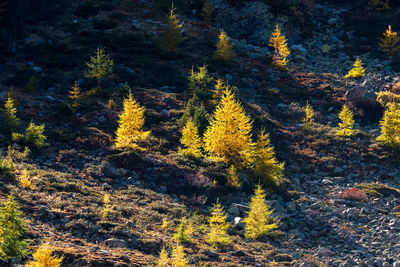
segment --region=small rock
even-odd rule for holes
[[[337,23],[338,21],[338,19],[336,18],[331,18],[328,20],[328,24],[331,25],[333,25]]]
[[[119,173],[116,168],[115,168],[111,165],[112,164],[106,161],[103,161],[101,165],[101,171],[105,176],[114,177],[118,177],[119,175]]]
[[[110,239],[105,240],[105,244],[110,247],[113,248],[122,248],[126,247],[126,242],[123,240],[114,238],[110,238]]]

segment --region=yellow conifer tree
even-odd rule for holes
[[[246,216],[243,221],[245,224],[245,237],[254,240],[260,239],[270,232],[277,228],[276,223],[272,222],[273,220],[271,216],[272,212],[273,212],[265,202],[265,193],[263,189],[258,185],[253,196],[252,195],[250,206],[250,210]]]
[[[233,93],[229,89],[225,90],[220,102],[216,109],[212,120],[204,135],[204,147],[211,157],[217,159],[221,159],[226,162],[235,163],[247,163],[249,162],[253,145],[251,138],[252,123],[251,118],[247,116],[239,103],[235,98]]]
[[[23,169],[20,175],[19,180],[20,185],[24,188],[28,188],[32,189],[33,187],[30,180],[30,175],[28,171],[29,170]]]
[[[202,145],[201,139],[199,136],[198,128],[195,125],[191,119],[188,119],[185,126],[182,130],[182,136],[180,142],[185,148],[179,148],[179,152],[186,156],[201,157],[202,153],[201,149]]]
[[[79,86],[77,82],[75,82],[73,86],[71,91],[69,91],[69,98],[72,99],[73,103],[72,105],[76,108],[78,105],[78,100],[79,100],[81,96],[80,95],[80,91]]]
[[[262,130],[258,137],[255,147],[254,152],[254,173],[256,177],[260,179],[263,184],[279,184],[283,175],[284,163],[279,163],[275,157],[275,153],[273,148],[270,143],[269,134]]]
[[[206,242],[214,248],[218,248],[220,246],[224,246],[230,244],[231,240],[227,232],[229,225],[226,220],[227,219],[227,215],[224,211],[220,203],[216,202],[210,210],[211,214],[209,221],[210,232],[206,235]]]
[[[381,130],[381,135],[377,137],[377,140],[386,146],[396,148],[400,148],[400,104],[396,103],[388,103],[385,110],[384,115],[380,122]]]
[[[177,52],[178,50],[178,46],[182,43],[184,39],[183,34],[183,25],[177,17],[175,13],[175,9],[172,4],[169,16],[167,26],[164,32],[164,34],[160,41],[160,47],[164,50],[168,52]]]
[[[160,253],[159,258],[157,261],[157,267],[166,267],[170,266],[169,263],[170,263],[170,259],[167,251],[166,251],[165,247],[163,247]]]
[[[61,266],[61,263],[63,259],[63,257],[58,257],[54,255],[51,254],[53,254],[53,250],[51,249],[50,245],[46,244],[42,244],[33,254],[34,261],[31,261],[26,264],[26,267],[57,267]]]
[[[365,74],[365,70],[362,66],[362,62],[357,56],[355,63],[354,61],[353,68],[347,73],[349,74],[345,75],[345,78],[359,78],[364,76]]]
[[[235,56],[233,52],[232,46],[230,42],[230,40],[226,32],[222,31],[221,30],[219,37],[219,41],[216,46],[216,50],[214,53],[214,59],[216,60],[220,60],[226,62],[231,61],[234,57]]]
[[[307,131],[310,130],[311,126],[314,121],[315,112],[314,111],[312,107],[308,102],[305,108],[305,115],[307,115],[303,118],[303,122],[304,124],[303,129]]]
[[[381,50],[389,56],[392,56],[398,52],[400,48],[400,44],[399,46],[398,43],[400,39],[397,35],[397,32],[392,32],[391,25],[389,25],[387,30],[386,31],[383,35],[384,36],[379,44]]]
[[[186,257],[184,250],[184,248],[181,244],[177,243],[176,243],[172,250],[171,260],[170,261],[172,266],[177,267],[185,267],[189,266],[189,262]]]
[[[274,49],[273,62],[275,66],[280,67],[284,67],[286,66],[288,62],[287,58],[290,54],[290,51],[287,45],[287,41],[285,35],[281,33],[281,31],[278,24],[276,24],[276,27],[269,41],[269,46],[273,47]]]
[[[349,108],[348,109],[347,105],[343,105],[341,112],[339,114],[339,120],[340,118],[341,122],[339,122],[339,128],[340,128],[336,133],[337,135],[342,136],[350,136],[353,134],[353,130],[352,130],[354,123],[353,114]]]
[[[145,109],[138,104],[133,97],[131,91],[126,99],[125,97],[123,104],[123,112],[119,116],[119,121],[118,119],[119,126],[116,132],[115,146],[119,148],[129,148],[134,149],[138,147],[137,145],[137,141],[146,139],[150,133],[149,131],[143,131],[142,129],[144,122],[144,113]]]

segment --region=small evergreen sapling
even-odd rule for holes
[[[33,253],[32,257],[33,255],[34,260],[29,262],[24,266],[27,267],[57,267],[61,266],[62,261],[64,257],[58,257],[55,255],[53,255],[54,252],[50,245],[46,244],[43,244],[38,247],[38,249]]]
[[[108,218],[109,211],[111,210],[110,199],[110,195],[107,193],[105,193],[103,197],[103,204],[102,215],[102,219],[105,220]]]
[[[187,219],[184,217],[182,217],[180,221],[180,223],[177,229],[177,232],[173,235],[173,239],[178,242],[184,243],[188,243],[190,242],[190,238],[187,232]]]
[[[170,266],[170,261],[171,261],[168,254],[167,250],[163,247],[160,252],[159,257],[157,261],[157,267],[166,267]]]
[[[383,145],[394,148],[400,148],[400,104],[396,103],[388,103],[385,110],[384,115],[380,122],[381,130],[381,135],[377,137],[377,141],[381,142]]]
[[[359,78],[364,76],[365,74],[365,70],[362,65],[362,61],[357,57],[355,63],[354,61],[353,67],[348,73],[348,74],[343,77],[347,78]]]
[[[105,54],[104,49],[105,48],[100,48],[98,47],[95,55],[90,57],[90,61],[86,63],[87,69],[84,73],[85,77],[92,78],[96,78],[97,80],[97,88],[100,88],[101,82],[103,79],[107,78],[112,74],[114,62],[113,61],[110,57],[109,55]]]
[[[75,108],[78,107],[79,103],[78,102],[81,96],[80,93],[79,85],[76,81],[73,86],[71,91],[69,91],[69,97],[73,102],[72,106]]]
[[[198,71],[194,71],[194,68],[192,67],[190,74],[188,77],[188,91],[189,95],[193,97],[206,98],[211,98],[212,94],[212,93],[210,89],[210,85],[213,79],[212,78],[209,74],[207,69],[207,65],[203,65],[202,67],[198,67]]]
[[[178,121],[178,125],[183,128],[186,124],[188,120],[192,120],[194,124],[198,129],[199,133],[199,135],[202,135],[209,124],[209,116],[207,112],[204,107],[203,103],[196,97],[193,97],[188,100],[185,111],[181,118]]]
[[[149,136],[150,132],[148,131],[143,131],[142,128],[144,124],[144,116],[145,108],[140,106],[135,100],[131,92],[130,92],[123,102],[123,112],[119,116],[118,122],[119,126],[116,132],[115,146],[118,148],[128,148],[135,149],[138,147],[137,142],[141,140],[145,140]]]
[[[0,256],[3,260],[7,260],[15,258],[23,258],[26,254],[26,250],[27,244],[22,238],[26,231],[25,224],[22,218],[22,213],[18,205],[11,194],[7,198],[0,207]]]
[[[354,123],[353,114],[349,108],[348,109],[347,105],[343,105],[341,112],[339,114],[339,120],[340,118],[341,122],[339,122],[339,127],[340,129],[335,133],[338,135],[347,137],[352,135],[353,133],[353,127]]]
[[[202,152],[201,150],[202,146],[202,142],[197,128],[193,122],[192,120],[187,120],[185,127],[182,130],[182,136],[180,142],[184,147],[185,148],[179,148],[179,152],[184,155],[189,156],[196,157],[200,157],[202,156]]]
[[[274,49],[273,62],[276,67],[283,68],[287,65],[288,61],[287,58],[290,54],[290,51],[287,45],[287,41],[285,35],[281,33],[281,31],[278,24],[276,24],[275,31],[273,32],[271,37],[269,41],[269,46],[273,47]]]
[[[283,176],[284,163],[279,163],[276,158],[274,150],[270,143],[269,134],[262,130],[258,137],[255,147],[254,152],[254,173],[256,177],[260,179],[263,184],[279,184]]]
[[[171,265],[171,266],[176,267],[187,267],[189,266],[189,262],[185,255],[184,248],[181,244],[177,243],[176,243],[172,250],[171,261],[170,259]]]
[[[214,53],[214,59],[226,62],[230,61],[236,56],[233,52],[232,45],[228,36],[225,31],[221,31],[219,36],[219,40],[216,46],[216,50]]]
[[[37,125],[31,121],[26,129],[24,134],[16,133],[12,133],[12,140],[16,142],[20,142],[29,147],[38,149],[43,147],[47,145],[46,141],[47,137],[44,134],[45,128],[45,124]]]
[[[225,220],[227,220],[227,215],[224,211],[220,203],[216,202],[210,210],[211,216],[209,219],[209,224],[210,230],[206,237],[206,242],[214,248],[214,249],[223,246],[229,245],[231,242],[230,238],[227,232],[228,227],[229,229],[229,223]]]
[[[389,56],[392,56],[398,52],[400,48],[400,44],[399,46],[398,43],[400,39],[397,34],[397,32],[392,32],[391,25],[389,25],[387,30],[386,31],[383,35],[384,36],[379,44],[381,50]]]
[[[250,204],[250,210],[246,216],[243,221],[245,224],[245,237],[254,240],[260,239],[270,232],[277,228],[277,225],[273,221],[271,215],[273,211],[269,209],[271,208],[265,203],[265,193],[263,189],[258,185],[253,196],[252,196]]]
[[[11,157],[8,156],[7,158],[0,159],[0,177],[7,179],[11,179],[10,180],[15,178],[15,170],[16,172],[15,166]]]
[[[180,44],[184,41],[183,32],[183,25],[177,17],[175,13],[175,8],[172,6],[170,10],[170,14],[168,20],[167,26],[164,32],[163,36],[160,41],[160,48],[170,53],[174,53],[178,51],[178,48]]]
[[[314,121],[315,113],[312,107],[308,102],[305,108],[305,117],[303,119],[303,125],[304,123],[303,129],[307,131],[309,131],[311,128],[311,126]]]
[[[252,122],[249,116],[246,115],[243,109],[231,91],[227,89],[222,97],[220,102],[215,111],[213,120],[211,122],[204,135],[204,149],[212,158],[222,160],[228,163],[247,164],[251,158],[251,152],[253,145],[251,138]]]
[[[6,102],[4,106],[4,109],[0,110],[1,112],[1,117],[0,117],[2,121],[0,125],[0,130],[4,133],[10,134],[13,132],[17,131],[21,124],[20,120],[19,119],[16,114],[17,112],[14,101],[10,95],[9,95]]]

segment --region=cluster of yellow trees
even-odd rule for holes
[[[272,211],[269,206],[265,203],[265,191],[258,185],[250,202],[250,209],[243,221],[245,225],[245,237],[252,240],[259,240],[278,227],[271,216]],[[171,257],[165,247],[161,250],[157,264],[157,266],[162,267],[170,266],[179,267],[184,267],[189,266],[188,262],[189,262],[184,253],[184,244],[190,243],[194,231],[193,226],[193,221],[187,222],[186,218],[182,218],[176,232],[173,236],[174,241],[176,242],[172,248]],[[211,248],[215,249],[226,246],[231,245],[231,239],[228,233],[228,229],[231,225],[227,221],[227,215],[220,203],[217,201],[210,210],[211,215],[208,220],[208,232],[205,236],[206,243],[210,245]],[[167,224],[166,220],[163,220],[163,229],[167,229]]]

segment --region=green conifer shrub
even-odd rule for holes
[[[30,123],[26,129],[24,134],[17,133],[13,133],[12,136],[12,140],[16,142],[19,142],[29,147],[34,148],[40,148],[47,145],[46,141],[47,137],[43,134],[45,129],[45,124],[37,125],[32,122],[30,122]]]
[[[25,240],[22,240],[22,237],[26,231],[22,217],[22,213],[18,205],[11,194],[7,198],[0,207],[0,256],[3,260],[7,260],[15,258],[23,258],[26,254],[26,244]]]

